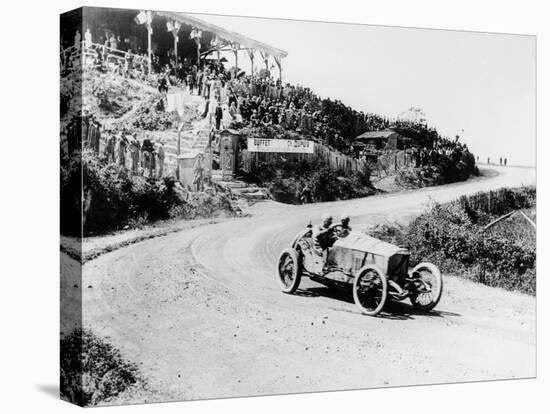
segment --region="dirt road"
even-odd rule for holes
[[[279,291],[274,272],[275,257],[310,220],[318,221],[322,212],[349,213],[355,229],[393,220],[405,221],[422,211],[429,200],[446,201],[475,191],[535,183],[535,174],[533,169],[508,168],[495,170],[500,174],[458,184],[356,200],[301,206],[291,206],[268,202],[256,204],[251,210],[252,217],[236,219],[179,232],[139,243],[106,254],[85,264],[83,279],[83,324],[110,340],[128,359],[137,363],[153,388],[162,390],[163,398],[192,399],[390,386],[535,376],[535,298],[490,288],[450,276],[444,278],[444,294],[438,307],[430,314],[417,314],[408,303],[391,305],[379,318],[367,317],[358,313],[350,295],[337,293],[305,280],[298,295],[285,295]],[[73,289],[73,283],[65,283],[66,289]]]

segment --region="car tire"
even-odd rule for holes
[[[277,274],[277,278],[282,291],[285,293],[292,294],[298,289],[301,279],[301,265],[298,253],[294,248],[285,248],[281,253],[277,261],[277,266],[276,270]]]

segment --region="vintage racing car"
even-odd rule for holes
[[[283,249],[277,261],[277,275],[282,291],[286,293],[294,293],[299,286],[301,277],[305,276],[317,282],[330,287],[352,287],[354,302],[363,314],[374,316],[382,310],[388,298],[399,301],[409,298],[415,308],[424,311],[430,311],[435,307],[441,298],[443,283],[439,269],[431,263],[421,263],[409,270],[409,251],[372,237],[362,232],[352,231],[345,237],[337,238],[331,248],[321,254],[314,249],[311,224],[295,237],[290,247]]]

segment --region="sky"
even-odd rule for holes
[[[423,109],[429,125],[436,127],[440,134],[453,138],[457,135],[482,162],[507,157],[509,165],[536,165],[536,42],[533,36],[451,31],[269,19],[193,14],[198,18],[287,51],[288,55],[283,61],[283,81],[310,87],[320,96],[338,99],[355,109],[395,118],[412,106]],[[248,71],[251,63],[243,51],[239,56],[239,66]],[[257,56],[255,64],[262,64]]]

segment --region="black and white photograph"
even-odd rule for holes
[[[547,292],[544,243],[546,187],[547,150],[548,28],[542,5],[535,0],[521,2],[424,0],[264,2],[249,0],[194,2],[133,0],[91,1],[62,0],[54,4],[29,1],[5,4],[2,28],[4,43],[3,88],[2,227],[2,409],[6,412],[66,413],[86,407],[127,412],[254,413],[371,411],[420,413],[541,412],[547,385]]]
[[[60,110],[61,282],[60,398],[82,406],[113,405],[525,378],[536,377],[536,41],[534,36],[197,14],[149,10],[85,7],[60,15]]]

